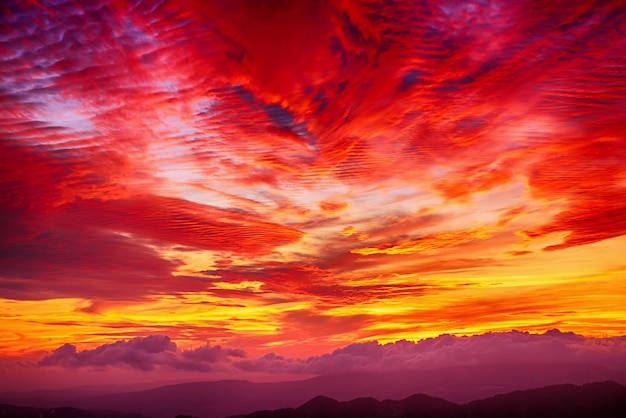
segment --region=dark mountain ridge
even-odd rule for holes
[[[528,418],[626,418],[626,386],[610,381],[585,384],[581,386],[566,384],[513,392],[471,402],[461,405],[438,398],[422,394],[416,394],[400,400],[388,400],[380,401],[371,397],[356,398],[349,401],[340,401],[324,396],[317,396],[296,408],[286,408],[275,410],[262,410],[248,414],[234,416],[230,418]],[[0,404],[0,418],[145,418],[141,414],[107,411],[87,410],[70,407],[40,408]],[[173,410],[184,411],[184,402],[172,404]],[[188,414],[175,413],[169,418],[180,417],[191,418]],[[210,418],[211,416],[200,416],[200,418]]]
[[[499,365],[475,367],[470,366],[418,371],[401,371],[378,373],[348,373],[333,375],[323,375],[305,380],[259,383],[237,380],[180,383],[143,390],[127,390],[119,393],[93,394],[78,396],[76,389],[66,391],[60,390],[23,393],[0,394],[0,402],[11,404],[50,409],[60,406],[69,406],[86,410],[114,410],[131,412],[154,418],[171,418],[177,415],[187,415],[197,417],[220,417],[248,413],[259,410],[271,410],[289,407],[294,408],[319,395],[343,401],[361,398],[367,398],[400,400],[419,393],[461,404],[513,391],[566,383],[581,384],[597,381],[613,380],[626,385],[626,373],[588,365],[556,364],[514,365]]]
[[[341,402],[327,397],[319,396],[296,408],[288,408],[271,411],[258,411],[251,414],[237,416],[232,418],[417,418],[599,418],[626,418],[626,387],[614,382],[608,381],[600,383],[592,383],[579,386],[567,384],[514,392],[460,405],[440,399],[421,394],[408,397],[402,400],[389,400],[381,401],[371,398],[362,398]]]
[[[146,418],[139,414],[133,413],[127,413],[112,411],[91,411],[70,407],[42,408],[28,407],[4,404],[0,404],[0,417],[5,418]]]

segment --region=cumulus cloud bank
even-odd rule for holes
[[[403,340],[382,345],[376,342],[355,343],[329,353],[304,359],[286,357],[272,353],[256,359],[248,359],[244,350],[209,345],[187,350],[179,350],[169,337],[159,335],[144,337],[102,345],[96,348],[80,351],[72,344],[65,344],[39,362],[39,366],[60,366],[69,368],[123,366],[146,371],[161,368],[204,372],[228,369],[248,372],[314,374],[324,374],[358,372],[378,372],[400,370],[428,370],[458,366],[473,366],[507,364],[530,364],[553,363],[588,364],[618,370],[626,370],[626,337],[594,338],[552,330],[542,334],[515,331],[468,336],[445,335],[416,342]]]
[[[214,346],[207,345],[188,350],[179,350],[176,345],[168,336],[158,335],[139,337],[126,341],[122,340],[113,343],[100,345],[94,349],[78,351],[75,345],[67,343],[58,348],[51,354],[43,358],[38,364],[42,366],[60,366],[68,368],[119,366],[125,366],[140,370],[153,370],[157,368],[166,368],[178,370],[199,371],[211,371],[219,368],[233,358],[240,358],[245,357],[245,351],[238,349],[225,349],[218,345]]]

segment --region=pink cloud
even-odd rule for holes
[[[516,365],[557,363],[590,364],[618,370],[626,370],[626,337],[600,338],[588,338],[572,333],[562,333],[556,329],[542,334],[514,331],[503,333],[487,333],[482,335],[459,337],[452,335],[442,335],[438,337],[414,342],[404,340],[393,343],[381,344],[374,342],[356,343],[323,355],[300,359],[286,358],[272,353],[255,360],[246,359],[236,362],[237,367],[247,371],[290,372],[320,374],[358,372],[379,372],[395,370],[428,370],[459,366],[472,366],[508,364]]]
[[[112,343],[100,345],[94,349],[78,351],[76,346],[68,343],[63,345],[39,361],[38,366],[59,366],[72,369],[90,367],[88,368],[127,367],[134,369],[148,371],[162,368],[178,370],[197,371],[208,371],[222,368],[233,358],[242,358],[246,356],[245,351],[238,349],[225,349],[218,345],[214,346],[207,345],[188,350],[179,350],[174,342],[168,336],[158,335],[152,335],[145,337],[137,337],[127,341],[123,340]]]
[[[332,374],[337,373],[429,370],[461,366],[529,365],[548,364],[569,364],[592,365],[610,369],[626,371],[626,336],[605,338],[591,338],[568,332],[564,333],[555,329],[541,334],[516,331],[466,336],[443,335],[415,342],[403,340],[393,343],[381,344],[375,341],[351,344],[326,354],[301,359],[270,353],[255,359],[248,359],[243,349],[206,345],[195,348],[182,350],[166,335],[153,335],[101,345],[93,349],[79,350],[72,344],[65,344],[39,361],[38,366],[58,366],[71,369],[88,368],[127,367],[144,371],[163,369],[206,372],[216,370],[224,370],[278,374]]]

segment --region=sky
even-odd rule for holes
[[[0,7],[0,373],[23,376],[24,388],[39,375],[56,379],[79,370],[151,373],[195,372],[194,377],[227,376],[236,372],[315,374],[329,368],[310,366],[343,351],[407,347],[415,364],[420,341],[487,341],[495,352],[507,353],[511,342],[557,340],[585,358],[591,347],[610,347],[615,358],[626,353],[626,129],[626,6],[623,1],[454,0],[388,1],[322,0],[103,1],[7,0]]]

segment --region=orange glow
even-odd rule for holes
[[[461,244],[473,241],[479,239],[487,239],[491,237],[491,231],[486,228],[472,229],[474,230],[449,232],[422,238],[418,240],[412,240],[400,243],[400,244],[382,247],[374,247],[360,248],[351,250],[352,253],[363,255],[380,254],[411,254],[417,252],[430,252],[449,247],[455,247]]]
[[[68,342],[84,350],[134,336],[166,335],[185,348],[211,343],[260,355],[273,351],[294,356],[316,355],[353,342],[415,340],[445,333],[470,334],[517,329],[539,332],[554,328],[590,336],[626,335],[626,163],[626,96],[622,2],[473,2],[465,8],[458,2],[244,1],[236,8],[227,1],[117,2],[114,7],[98,7],[72,2],[56,10],[46,2],[11,2],[0,15],[0,131],[0,357],[34,360]]]

